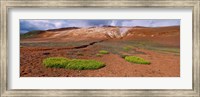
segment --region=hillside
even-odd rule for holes
[[[159,42],[165,41],[169,43],[175,43],[176,45],[180,44],[180,26],[159,27],[142,27],[138,26],[134,27],[128,27],[108,26],[104,26],[102,27],[98,27],[82,28],[72,27],[68,28],[52,29],[44,31],[37,31],[34,33],[33,31],[25,34],[26,37],[21,37],[21,41],[24,42],[28,41],[37,42],[57,42],[76,41],[96,40],[117,40],[121,39],[126,40],[130,40],[141,39],[150,40],[161,41]],[[24,35],[20,35],[23,36],[25,36]]]

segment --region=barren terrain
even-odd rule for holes
[[[79,28],[71,27],[73,28],[51,29],[53,30],[40,31],[36,33],[28,34],[25,36],[21,36],[20,41],[20,76],[23,77],[43,77],[41,76],[50,77],[113,77],[180,77],[180,26],[160,27],[149,28],[147,27],[123,27],[109,26],[107,27],[101,27]],[[42,60],[49,57],[65,57],[71,59],[92,59],[104,62],[106,66],[102,68],[95,70],[74,70],[59,68],[47,68],[42,64]],[[148,65],[141,64],[137,64],[128,62],[121,57],[124,55],[131,55],[140,57],[146,59],[152,63]],[[109,54],[103,55],[100,57],[96,55],[99,50],[106,50],[110,52]],[[131,47],[130,50],[123,49],[127,47]]]

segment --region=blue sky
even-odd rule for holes
[[[152,27],[156,27],[169,26],[180,25],[180,20],[178,19],[166,19],[162,20],[158,19],[154,20],[146,19],[148,20],[69,20],[65,19],[67,20],[62,19],[64,20],[46,19],[41,19],[33,20],[27,19],[23,19],[21,20],[20,21],[20,33],[25,33],[29,31],[36,30],[42,30],[53,29],[67,27],[84,27],[101,26],[105,25],[118,26],[139,26]]]

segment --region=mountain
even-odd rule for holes
[[[94,40],[98,40],[117,39],[138,39],[147,38],[152,39],[156,38],[167,39],[167,37],[170,38],[177,40],[178,38],[180,41],[180,26],[159,27],[140,27],[142,26],[130,27],[112,26],[104,26],[100,27],[93,27],[85,28],[71,27],[67,28],[53,29],[42,31],[34,31],[24,34],[20,35],[22,41],[48,41],[46,42],[53,41],[75,41]],[[26,36],[27,37],[22,37],[22,36]]]

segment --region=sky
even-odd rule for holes
[[[87,27],[102,26],[106,25],[115,26],[137,26],[154,27],[171,26],[181,25],[180,24],[180,20],[178,19],[162,19],[164,20],[159,19],[149,20],[151,19],[143,20],[73,20],[61,19],[57,20],[53,19],[39,19],[35,20],[31,19],[21,19],[20,22],[20,33],[25,33],[34,30],[43,30],[54,29],[68,27]]]

